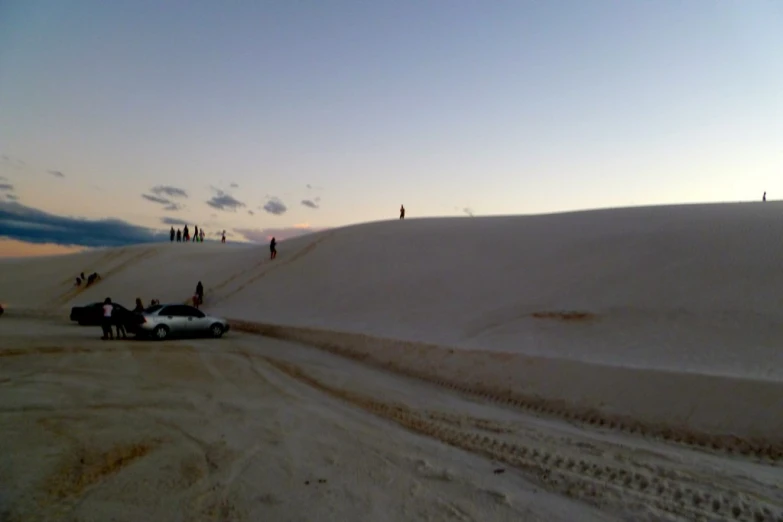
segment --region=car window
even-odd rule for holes
[[[173,305],[171,306],[166,306],[160,311],[158,315],[163,316],[179,316],[183,315],[179,312],[179,306]]]
[[[192,317],[196,317],[200,318],[206,316],[196,308],[190,306],[184,305],[182,307],[185,314],[186,315]]]
[[[193,316],[192,312],[190,307],[183,305],[171,305],[164,308],[158,315],[171,316],[184,317]]]
[[[153,313],[159,310],[164,307],[161,305],[154,305],[144,309],[144,313]]]

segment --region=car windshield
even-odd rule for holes
[[[144,310],[144,313],[153,313],[159,310],[164,306],[160,305],[154,305],[149,307]]]

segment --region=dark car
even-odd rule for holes
[[[70,320],[75,321],[82,326],[97,326],[101,325],[103,316],[103,302],[97,302],[84,306],[78,306],[72,307],[70,315]],[[127,331],[131,331],[131,327],[135,330],[140,321],[139,316],[118,303],[111,303],[114,308],[112,313],[115,318],[121,318]]]

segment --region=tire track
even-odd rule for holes
[[[667,520],[714,520],[760,522],[783,522],[783,498],[770,499],[773,494],[762,497],[751,491],[746,491],[736,482],[724,486],[707,472],[700,474],[680,470],[661,461],[657,466],[641,466],[627,461],[625,466],[616,465],[614,460],[598,457],[588,458],[580,446],[566,444],[568,439],[558,441],[554,448],[536,441],[515,440],[492,433],[479,433],[436,420],[430,413],[414,410],[403,404],[380,401],[369,396],[329,385],[308,374],[298,366],[279,359],[263,357],[266,362],[283,373],[328,395],[395,423],[410,431],[436,439],[446,444],[502,462],[519,470],[531,480],[549,490],[604,509],[609,507],[621,514],[633,513],[641,517],[650,515]]]
[[[313,251],[323,242],[332,236],[336,232],[332,231],[326,233],[298,251],[293,255],[280,261],[263,260],[249,269],[238,274],[221,283],[210,291],[215,292],[218,288],[222,288],[240,277],[251,273],[259,267],[263,270],[259,273],[251,276],[245,281],[225,294],[217,297],[214,301],[210,300],[209,304],[213,306],[237,294],[253,283],[264,277],[269,273],[279,268],[292,264]],[[268,269],[264,270],[268,265]]]
[[[365,347],[377,343],[382,345],[385,341],[370,336],[275,325],[269,325],[239,320],[231,320],[233,330],[305,344],[335,355],[369,366],[445,388],[456,392],[539,416],[555,418],[599,429],[607,429],[632,435],[644,437],[719,455],[738,455],[761,464],[777,466],[783,461],[783,441],[758,438],[745,438],[732,435],[714,434],[690,430],[686,428],[639,421],[628,416],[611,414],[592,409],[574,406],[561,400],[554,400],[491,387],[480,384],[467,384],[459,380],[420,370],[415,365],[380,359],[367,351],[349,348],[344,345],[356,345],[356,338],[361,338]],[[422,350],[445,348],[407,342],[405,346],[418,347]]]
[[[100,278],[88,286],[76,286],[69,289],[48,303],[44,308],[52,309],[65,304],[71,301],[77,296],[91,288],[93,288],[107,278],[124,270],[135,263],[157,255],[157,249],[153,247],[142,250],[131,256],[119,264],[106,270],[102,275],[98,270],[94,270],[100,274]],[[106,262],[120,257],[123,252],[114,256],[105,255],[100,261]]]

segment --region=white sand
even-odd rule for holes
[[[194,520],[211,510],[230,510],[225,519],[316,520],[583,520],[604,516],[643,519],[773,520],[782,515],[783,451],[783,336],[782,205],[770,203],[621,209],[540,216],[395,220],[332,230],[279,243],[277,260],[268,260],[268,248],[217,244],[155,244],[49,258],[0,261],[0,301],[8,308],[0,327],[17,333],[2,345],[3,426],[4,442],[37,466],[3,463],[0,478],[13,494],[0,495],[17,515],[37,501],[57,510],[69,502],[85,521],[133,505],[151,519]],[[52,319],[14,319],[49,313],[65,319],[70,306],[110,297],[131,307],[135,297],[184,302],[200,279],[205,285],[207,311],[238,320],[241,328],[314,346],[322,350],[232,333],[224,340],[156,344],[100,343],[89,329],[51,325]],[[53,492],[39,481],[75,471],[62,457],[83,452],[100,461],[115,446],[149,440],[162,439],[117,473],[87,466],[87,487]],[[187,455],[202,462],[215,444],[230,448],[215,476],[195,471],[191,483],[167,474]],[[317,494],[297,481],[331,456],[329,487]],[[104,279],[87,290],[72,287],[75,275],[96,270]],[[32,438],[33,427],[54,416],[63,420]],[[121,482],[144,482],[150,490],[127,490]],[[35,337],[50,328],[66,328],[57,335]],[[148,497],[161,488],[167,492],[152,503]],[[53,440],[70,440],[68,451]],[[271,432],[276,443],[258,437]],[[202,511],[185,510],[194,501]]]

